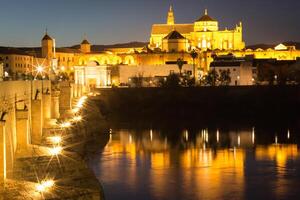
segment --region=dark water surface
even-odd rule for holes
[[[206,199],[210,200],[229,199],[300,199],[300,165],[299,138],[300,132],[299,128],[261,129],[250,127],[242,129],[210,129],[206,128],[180,129],[113,129],[110,134],[110,139],[103,151],[92,158],[91,165],[94,171],[104,188],[105,195],[107,200],[129,200],[133,199],[154,200],[174,199],[179,200]]]

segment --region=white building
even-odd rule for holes
[[[243,58],[236,58],[230,55],[228,56],[222,56],[215,58],[215,60],[211,63],[210,68],[215,70],[220,74],[222,70],[229,70],[230,72],[231,81],[229,85],[233,86],[237,86],[242,85],[240,86],[252,85],[255,83],[256,73],[256,68],[257,67],[253,66],[253,62],[254,61]]]
[[[82,85],[86,87],[93,88],[97,88],[106,87],[111,85],[111,76],[109,68],[106,65],[102,66],[99,65],[95,62],[91,62],[86,66],[75,66],[74,68],[75,74],[74,72],[75,78],[75,84]]]

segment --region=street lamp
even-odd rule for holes
[[[46,180],[42,181],[43,182],[37,184],[36,186],[36,190],[41,193],[46,192],[52,188],[54,187],[55,183],[53,180]]]
[[[44,89],[43,84],[43,80],[44,76],[43,78],[44,67],[40,65],[38,66],[37,67],[37,72],[41,74],[42,80],[42,95],[43,93],[43,87]]]

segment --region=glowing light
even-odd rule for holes
[[[238,136],[238,140],[237,138],[238,142],[238,146],[240,146],[241,142],[241,138],[239,134]]]
[[[153,138],[153,132],[151,128],[150,133],[150,139],[152,142]]]
[[[43,186],[45,185],[39,184],[36,186],[36,190],[39,192],[43,192],[47,189]]]
[[[275,144],[278,144],[278,138],[279,137],[275,136]]]
[[[85,102],[88,97],[87,96],[83,96],[78,100],[77,104],[77,108],[82,108]]]
[[[49,140],[54,144],[60,144],[62,142],[62,138],[59,136],[55,136],[51,137],[48,137]]]
[[[65,71],[65,67],[63,65],[61,68],[62,71]]]
[[[72,108],[72,113],[76,114],[77,113],[81,110],[77,107],[73,109]]]
[[[72,119],[74,120],[72,121],[79,122],[82,120],[82,116],[76,116]]]
[[[217,130],[217,134],[216,137],[218,143],[219,141],[219,136],[220,138],[219,134],[219,130]]]
[[[290,139],[290,130],[288,130],[287,135],[287,139]]]
[[[208,130],[206,130],[205,133],[205,141],[208,142],[209,140]]]
[[[49,188],[54,186],[54,181],[53,180],[50,180],[46,181],[43,183],[46,188]]]
[[[37,71],[38,73],[42,73],[44,70],[43,66],[37,66]]]
[[[71,122],[65,122],[60,125],[62,129],[63,128],[67,128],[71,127]]]
[[[252,131],[252,142],[254,145],[255,141],[255,128],[253,126]]]
[[[36,185],[36,190],[41,193],[46,192],[50,189],[55,185],[55,182],[52,180],[45,180],[47,181],[42,181],[42,182]]]
[[[131,145],[132,141],[132,136],[130,134],[129,138],[129,142]]]
[[[49,153],[53,156],[55,155],[59,155],[62,151],[62,147],[58,146],[56,147],[52,147],[54,148],[49,149]]]
[[[188,141],[189,139],[189,134],[187,130],[186,129],[184,134],[185,136],[185,140]]]

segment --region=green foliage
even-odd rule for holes
[[[171,74],[167,77],[166,77],[159,79],[158,86],[163,87],[171,88],[184,87],[194,87],[195,85],[195,78],[185,75],[186,76],[181,76],[178,74]]]
[[[181,86],[180,83],[180,76],[177,74],[173,74],[175,73],[171,74],[167,77],[163,78],[160,79],[159,84],[162,87],[172,88],[176,88]]]
[[[268,82],[269,85],[273,85],[276,84],[280,85],[293,84],[300,84],[300,65],[299,61],[293,64],[283,63],[274,63],[270,62],[261,64],[257,67],[258,77],[258,82]]]
[[[203,78],[203,83],[206,85],[212,86],[216,86],[217,84],[218,78],[219,80],[219,75],[217,71],[215,69],[211,69]]]

